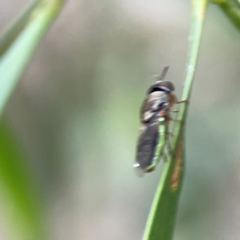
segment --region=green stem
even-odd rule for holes
[[[184,156],[184,126],[186,121],[188,104],[190,99],[190,95],[193,83],[196,66],[197,62],[202,30],[207,2],[207,0],[192,0],[192,22],[189,37],[189,45],[185,83],[182,95],[182,100],[187,100],[188,103],[181,104],[179,109],[178,120],[182,122],[174,125],[173,136],[171,143],[173,154],[170,155],[164,167],[160,180],[151,208],[144,233],[143,240],[171,240],[173,236],[178,203],[183,179],[185,165]]]
[[[186,120],[188,105],[189,105],[190,97],[194,79],[194,76],[196,68],[198,57],[199,49],[204,21],[206,8],[208,1],[209,0],[192,0],[192,21],[190,32],[188,39],[189,43],[188,57],[186,66],[187,66],[186,70],[186,74],[182,96],[183,101],[187,100],[187,104],[180,104],[179,112],[178,116],[178,120],[183,121],[183,124],[177,124],[174,129],[174,135],[179,135],[182,127]],[[177,140],[175,137],[173,142],[173,146],[176,146]]]

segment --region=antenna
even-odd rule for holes
[[[169,66],[165,66],[160,76],[156,78],[158,79],[156,80],[164,80],[169,68]]]

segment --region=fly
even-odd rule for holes
[[[146,97],[143,102],[140,113],[140,118],[141,124],[140,126],[137,147],[136,161],[133,166],[139,169],[143,172],[152,172],[155,168],[159,162],[162,157],[164,157],[164,149],[168,140],[168,129],[169,121],[171,120],[170,113],[171,108],[177,101],[176,97],[173,92],[175,88],[172,82],[165,80],[165,77],[169,68],[168,66],[163,69],[160,77],[158,77],[156,82],[150,86],[147,92]]]

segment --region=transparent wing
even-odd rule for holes
[[[159,162],[164,151],[166,140],[168,126],[166,124],[165,119],[166,118],[162,117],[160,119],[156,118],[154,122],[152,124],[148,125],[143,125],[140,129],[140,134],[138,139],[137,152],[136,162],[134,165],[135,168],[140,169],[144,172],[149,172],[153,171]]]
[[[158,146],[159,133],[158,128],[159,122],[158,124],[158,120],[155,116],[156,119],[150,124],[145,124],[141,126],[138,140],[136,162],[135,167],[138,167],[144,170],[151,165],[154,158],[155,151],[157,144]]]

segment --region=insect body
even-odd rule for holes
[[[141,125],[139,130],[139,134],[137,148],[137,152],[136,161],[134,165],[135,168],[140,168],[144,172],[150,172],[154,170],[160,159],[164,154],[164,149],[168,136],[168,124],[171,119],[170,114],[170,110],[173,105],[176,101],[176,96],[172,93],[174,90],[174,85],[169,81],[164,80],[164,79],[169,67],[165,67],[163,70],[161,75],[153,85],[151,85],[147,92],[147,95],[142,105],[140,115]]]

